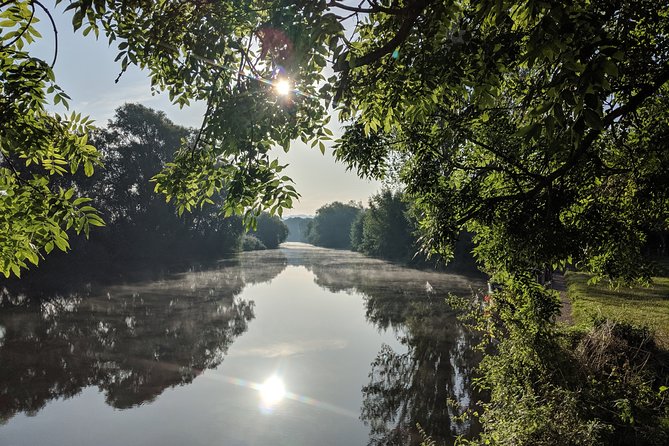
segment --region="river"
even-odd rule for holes
[[[6,289],[0,291],[0,446],[235,445],[409,445],[421,442],[417,423],[440,444],[452,444],[456,435],[472,435],[478,428],[475,422],[456,417],[465,408],[472,408],[479,398],[472,384],[477,356],[474,336],[459,322],[444,300],[449,293],[468,297],[483,285],[480,278],[409,269],[347,251],[330,250],[289,242],[277,250],[241,253],[208,266],[105,285],[79,284],[41,292],[49,297],[38,300]]]

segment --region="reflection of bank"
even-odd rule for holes
[[[129,408],[153,400],[167,388],[188,383],[206,369],[218,366],[224,358],[231,343],[246,330],[249,322],[254,316],[253,303],[236,297],[246,285],[269,281],[285,268],[286,262],[278,251],[263,258],[255,253],[245,253],[224,261],[215,269],[170,275],[162,279],[100,288],[92,287],[54,295],[46,300],[34,301],[25,293],[18,299],[5,289],[2,298],[5,304],[0,314],[0,420],[6,420],[21,412],[33,415],[52,399],[72,397],[88,386],[95,386],[104,391],[107,403],[116,408]]]
[[[218,367],[232,344],[257,314],[256,325],[269,319],[281,326],[290,325],[282,314],[260,309],[287,304],[294,321],[304,318],[299,304],[318,305],[312,283],[335,293],[356,293],[355,300],[323,292],[330,303],[341,300],[356,314],[338,312],[337,330],[350,330],[347,324],[353,316],[377,342],[375,330],[365,326],[360,314],[359,298],[364,299],[367,321],[386,332],[385,339],[390,343],[394,333],[406,348],[383,348],[372,365],[369,385],[364,386],[362,420],[372,427],[372,444],[410,444],[417,437],[416,422],[437,439],[449,441],[454,431],[467,432],[468,426],[456,422],[446,401],[450,396],[464,405],[477,399],[471,391],[471,339],[454,318],[442,299],[449,292],[469,296],[472,278],[407,269],[349,252],[306,247],[247,253],[221,260],[216,267],[107,287],[94,286],[62,292],[43,303],[35,302],[29,296],[4,295],[5,306],[0,312],[0,325],[6,329],[0,349],[0,417],[7,419],[20,412],[35,413],[54,398],[74,396],[90,385],[104,391],[108,404],[118,408],[133,407],[156,399],[165,389],[193,381],[204,369]],[[255,401],[276,421],[286,408],[309,406],[309,412],[347,418],[365,436],[366,428],[357,422],[360,399],[358,389],[365,384],[366,369],[380,344],[373,344],[354,375],[364,377],[351,388],[354,400],[339,399],[329,391],[320,393],[314,388],[268,378],[271,374],[257,376],[239,354],[224,364],[231,375],[221,376],[222,369],[201,374],[198,385],[211,378],[256,390]],[[344,354],[347,345],[358,342],[355,335],[349,340],[313,337],[323,320],[310,319],[307,331],[296,330],[293,336],[268,340],[263,334],[248,354],[301,356],[306,352],[320,351],[327,371],[352,369],[347,356],[329,355],[330,349]],[[271,281],[289,264],[301,267],[289,270],[308,279],[310,292],[299,298],[292,296],[292,285],[303,282],[281,281],[278,288],[266,287],[268,295],[285,294],[286,299],[259,299],[257,311],[251,302],[240,299],[241,290],[249,284]],[[221,404],[230,414],[236,410],[234,402],[221,396]],[[305,378],[314,371],[304,365],[299,374]],[[337,374],[329,384],[342,379]]]
[[[463,411],[475,408],[478,396],[472,385],[474,369],[480,357],[473,349],[475,342],[471,333],[454,321],[451,311],[435,308],[446,304],[437,302],[433,304],[420,304],[409,310],[410,315],[402,326],[399,339],[408,349],[404,352],[397,352],[386,346],[380,351],[372,365],[369,384],[363,388],[363,405],[361,419],[371,427],[370,445],[419,445],[423,439],[417,428],[417,424],[439,444],[452,444],[456,436],[472,437],[480,429],[477,423],[459,417]]]
[[[423,439],[417,428],[417,423],[439,444],[452,444],[457,435],[472,436],[480,430],[477,422],[460,418],[462,411],[474,408],[479,397],[472,384],[474,369],[480,358],[474,347],[477,342],[476,336],[463,327],[445,300],[449,293],[461,296],[472,296],[474,291],[485,286],[484,278],[409,269],[347,251],[336,251],[292,243],[286,251],[289,264],[304,266],[316,275],[316,284],[333,292],[356,292],[364,295],[367,319],[381,329],[392,329],[407,350],[399,353],[388,346],[383,347],[371,365],[370,382],[362,389],[363,405],[360,417],[370,428],[369,445],[419,445]]]

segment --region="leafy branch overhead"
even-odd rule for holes
[[[48,11],[40,2],[30,1],[5,2],[0,12],[1,33],[0,38],[0,235],[0,272],[8,277],[12,273],[19,276],[21,269],[30,264],[37,265],[40,259],[55,248],[65,251],[69,249],[67,230],[71,229],[88,234],[90,226],[105,225],[96,210],[89,205],[90,199],[77,196],[76,190],[58,184],[59,179],[82,170],[86,176],[92,175],[95,167],[100,164],[98,153],[88,142],[88,135],[92,128],[90,119],[73,112],[68,115],[54,115],[45,111],[49,103],[67,105],[68,97],[55,82],[52,67],[54,61],[50,64],[30,56],[28,46],[41,36],[34,26],[38,21],[36,9]]]
[[[640,254],[649,228],[667,228],[667,164],[667,94],[669,75],[669,6],[654,0],[537,1],[365,0],[360,2],[289,0],[153,1],[143,0],[79,0],[66,3],[75,28],[87,35],[104,36],[117,48],[121,74],[131,63],[149,71],[153,90],[164,90],[181,107],[200,100],[208,104],[203,124],[195,138],[185,141],[172,163],[154,178],[155,186],[181,212],[207,204],[214,193],[227,189],[224,214],[241,213],[251,220],[265,209],[279,213],[299,196],[269,150],[277,145],[287,149],[298,138],[319,147],[329,139],[328,108],[334,106],[348,126],[335,148],[337,157],[362,174],[383,177],[388,169],[398,170],[411,200],[415,202],[424,249],[448,255],[458,231],[466,227],[479,233],[478,255],[494,272],[509,263],[520,271],[576,262],[600,274],[631,279],[644,275]],[[17,16],[15,28],[3,26],[3,39],[15,48],[36,37],[29,30],[36,1],[5,3],[2,14]],[[50,82],[35,87],[42,97],[53,86],[54,102],[67,98]],[[290,94],[282,95],[274,88],[280,80],[290,80]],[[47,64],[26,58],[29,62],[50,73]]]

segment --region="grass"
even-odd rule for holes
[[[649,327],[654,333],[657,344],[665,349],[669,349],[669,274],[664,274],[660,277],[654,277],[652,287],[638,287],[613,289],[606,283],[601,283],[594,285],[588,285],[588,281],[591,276],[584,273],[570,272],[566,274],[567,292],[572,304],[572,315],[576,326],[587,327],[592,326],[593,320],[599,318],[607,318],[615,321],[626,322],[634,325]]]

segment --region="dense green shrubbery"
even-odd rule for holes
[[[408,213],[409,209],[400,192],[393,192],[389,190],[384,190],[372,196],[369,201],[369,208],[359,213],[351,228],[351,248],[367,255],[395,260],[408,262],[413,260],[420,247],[415,234],[416,230],[415,220],[410,217]]]
[[[288,228],[284,222],[279,217],[270,215],[266,213],[262,213],[256,220],[256,228],[250,234],[259,239],[266,248],[271,249],[276,249],[281,243],[285,241],[288,235]]]
[[[479,439],[463,444],[537,445],[664,445],[669,439],[669,407],[666,402],[666,388],[669,384],[667,354],[656,347],[648,330],[606,320],[598,321],[593,328],[585,332],[559,328],[552,324],[534,323],[556,310],[555,294],[539,286],[532,286],[521,279],[516,287],[512,285],[496,293],[490,302],[474,308],[468,319],[475,327],[488,333],[487,352],[479,368],[477,383],[490,397],[481,416],[484,431]]]
[[[368,208],[362,210],[352,224],[350,233],[351,243],[351,249],[369,256],[391,260],[414,266],[444,266],[450,271],[456,271],[466,273],[478,273],[478,269],[471,252],[473,247],[471,234],[466,232],[460,234],[456,243],[453,255],[449,262],[445,264],[445,259],[437,255],[428,256],[422,251],[417,220],[413,212],[411,205],[402,192],[385,189],[370,198]]]
[[[241,247],[242,251],[250,251],[263,250],[267,249],[266,245],[263,242],[253,235],[245,234],[247,235],[242,236],[241,241]]]
[[[539,346],[529,345],[524,337],[506,337],[496,347],[496,354],[486,356],[481,365],[479,383],[490,392],[491,398],[482,417],[485,431],[479,440],[480,444],[548,445],[663,445],[669,440],[668,411],[665,392],[660,389],[668,385],[666,364],[662,364],[659,353],[648,336],[638,336],[641,331],[605,320],[592,330],[572,336],[554,337],[555,341]]]

